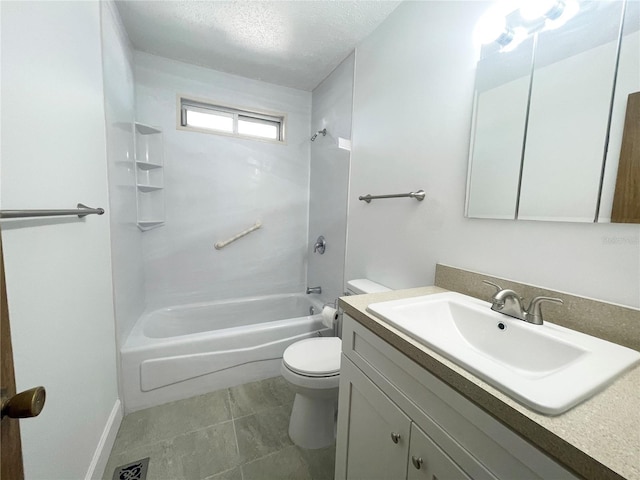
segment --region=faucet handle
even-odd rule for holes
[[[504,289],[500,286],[492,282],[487,280],[483,280],[482,282],[495,288],[496,289],[496,293]]]
[[[315,253],[323,254],[325,253],[326,245],[326,241],[323,235],[319,236],[314,246],[313,251]]]
[[[532,299],[527,310],[525,315],[528,322],[533,323],[539,325],[543,323],[542,313],[541,308],[541,304],[544,302],[563,304],[565,302],[560,298],[541,296],[537,296]]]

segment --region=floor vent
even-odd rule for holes
[[[149,456],[145,458],[125,465],[117,467],[114,472],[113,480],[146,480],[149,460]]]

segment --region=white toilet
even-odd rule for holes
[[[331,445],[335,440],[335,423],[337,410],[341,349],[341,339],[337,337],[316,337],[299,341],[289,346],[284,352],[281,367],[282,376],[293,386],[296,394],[289,424],[289,436],[296,445],[308,449],[316,449]],[[366,279],[348,281],[348,294],[376,293],[391,290],[386,287]]]

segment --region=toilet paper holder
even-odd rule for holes
[[[333,330],[333,336],[337,337],[341,337],[341,318],[342,314],[338,305],[338,300],[337,298],[332,302],[328,302],[323,304],[322,311],[324,311],[325,307],[332,307],[335,311],[335,317],[332,322]]]
[[[323,304],[322,309],[327,306],[330,306],[335,309],[338,310],[337,303],[338,303],[338,299],[337,298],[332,302],[328,302]]]

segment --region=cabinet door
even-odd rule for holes
[[[496,479],[482,465],[469,454],[464,463],[471,465],[473,472],[473,478],[469,475],[442,450],[434,443],[432,439],[419,428],[416,424],[411,424],[411,434],[408,471],[407,480],[465,480]]]
[[[400,480],[406,478],[410,427],[410,420],[396,405],[349,361],[344,356],[341,368],[341,388],[345,394],[341,396],[340,415],[347,415],[348,428],[344,430],[346,434],[339,439],[339,449],[346,449],[346,465],[336,465],[336,478],[346,478],[350,480]]]

